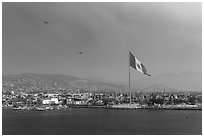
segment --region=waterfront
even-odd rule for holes
[[[3,109],[2,114],[2,135],[19,135],[23,134],[32,135],[92,135],[158,135],[196,135],[201,134],[202,128],[202,111],[198,110],[145,110],[141,109],[129,110],[102,109],[81,108],[71,108],[64,110],[40,111],[23,110],[17,111],[9,109]]]

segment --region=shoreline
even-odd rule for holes
[[[154,107],[146,107],[134,108],[122,107],[118,107],[104,106],[73,106],[70,108],[92,108],[96,109],[100,108],[107,109],[124,109],[135,110],[139,109],[144,110],[142,109],[151,110],[197,110],[202,111],[202,108],[183,108],[169,107],[166,108],[162,107],[164,108]]]
[[[45,111],[60,110],[64,110],[72,108],[85,108],[100,109],[112,109],[119,110],[117,109],[122,110],[189,110],[202,111],[202,108],[201,107],[197,108],[192,108],[188,107],[190,108],[172,107],[136,107],[138,108],[134,107],[120,107],[104,106],[96,106],[80,105],[71,105],[63,108],[59,108],[55,107],[52,109],[31,109],[15,108],[12,107],[2,108],[2,110],[11,109],[9,110],[20,111],[24,110],[33,111]]]

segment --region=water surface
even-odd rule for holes
[[[124,110],[102,109],[80,108],[73,108],[65,110],[41,111],[27,111],[29,110],[22,111],[6,110],[2,109],[2,134],[5,135],[45,135],[193,135],[202,134],[202,111],[182,110],[139,110],[141,109],[133,110]]]

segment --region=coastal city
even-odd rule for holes
[[[23,110],[42,110],[40,111],[59,109],[64,109],[76,107],[100,108],[121,109],[179,109],[198,110],[202,109],[202,91],[176,91],[172,89],[167,89],[166,87],[162,87],[160,91],[157,87],[156,91],[152,89],[148,91],[132,89],[130,101],[130,94],[128,90],[109,88],[110,89],[105,88],[101,89],[98,87],[86,89],[82,88],[77,88],[75,85],[79,87],[84,84],[81,80],[76,80],[67,86],[63,86],[61,80],[60,82],[56,82],[57,77],[66,81],[65,79],[74,79],[71,77],[64,77],[56,75],[54,78],[53,75],[20,74],[22,75],[12,76],[14,75],[3,77],[2,88],[2,106],[4,109]]]
[[[43,111],[45,110],[64,109],[75,107],[80,107],[101,108],[124,109],[179,109],[202,110],[202,97],[201,92],[193,92],[173,93],[157,92],[151,93],[133,92],[131,96],[132,103],[130,105],[130,98],[129,94],[125,93],[97,93],[85,92],[75,91],[70,89],[69,91],[59,92],[55,91],[54,93],[27,93],[21,92],[7,91],[3,90],[2,99],[2,107],[6,109],[21,110],[38,110]]]
[[[202,135],[202,58],[202,2],[101,2],[9,2],[3,1],[2,6],[2,87],[1,93],[2,125],[2,135],[117,135]]]

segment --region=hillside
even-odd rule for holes
[[[3,90],[13,90],[18,91],[29,92],[36,91],[34,92],[48,91],[65,90],[74,89],[75,91],[79,90],[82,91],[89,91],[102,92],[100,91],[109,92],[113,91],[115,92],[123,90],[125,86],[124,85],[120,85],[109,83],[107,83],[95,80],[83,79],[76,77],[68,75],[57,75],[45,74],[41,74],[23,73],[25,74],[13,75],[5,75],[2,77],[3,83]]]
[[[179,92],[180,90],[172,88],[162,84],[155,84],[150,86],[140,89],[142,90],[139,91],[144,92]]]
[[[128,86],[124,84],[116,84],[109,82],[105,82],[105,80],[102,81],[90,79],[84,79],[68,75],[62,75],[54,74],[56,75],[48,74],[41,74],[23,73],[25,74],[13,75],[5,75],[2,77],[3,83],[3,92],[11,91],[15,91],[20,92],[20,91],[29,93],[32,92],[44,92],[67,91],[67,92],[71,89],[75,91],[76,91],[80,90],[81,92],[85,91],[94,92],[124,92],[128,93]],[[132,89],[133,92],[137,91],[146,92],[175,92],[182,91],[175,88],[170,87],[172,86],[167,86],[161,82],[162,83],[151,82],[151,78],[147,79],[142,79],[139,81],[132,81],[131,85]]]
[[[131,87],[136,88],[142,89],[148,87],[149,87],[153,85],[165,85],[172,88],[180,90],[195,91],[201,91],[202,89],[202,74],[201,72],[185,71],[186,72],[178,73],[168,73],[154,76],[153,74],[151,77],[149,77],[143,76],[143,78],[136,80],[132,80],[131,83]],[[119,82],[122,83],[128,83],[128,81],[123,81],[125,82]]]

